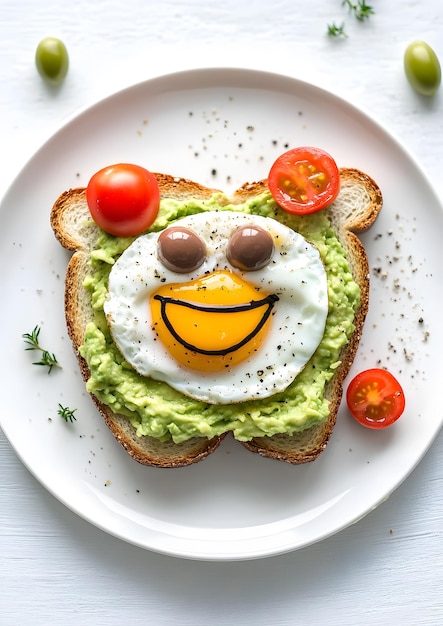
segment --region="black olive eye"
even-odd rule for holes
[[[231,265],[243,271],[252,271],[261,269],[268,264],[274,251],[274,242],[270,233],[258,226],[252,224],[240,227],[234,232],[230,239],[227,250],[227,258]]]
[[[184,227],[177,226],[168,228],[161,233],[158,240],[158,255],[165,267],[177,273],[188,273],[198,268],[204,261],[206,257],[206,246],[199,236],[189,229]]]

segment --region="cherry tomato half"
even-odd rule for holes
[[[334,160],[327,152],[315,147],[299,147],[290,150],[280,155],[271,167],[268,177],[268,186],[274,198],[281,208],[290,213],[305,214],[316,212],[329,204],[337,197],[340,186],[340,176],[338,167]]]
[[[387,427],[394,423],[403,413],[405,406],[405,397],[401,385],[391,373],[383,369],[374,368],[359,373],[350,383],[347,390],[346,398],[349,410],[353,417],[362,425],[374,429],[379,429]]]
[[[90,212],[97,225],[109,234],[122,237],[139,235],[152,225],[157,215],[160,201],[160,193],[158,184],[154,175],[147,170],[137,165],[121,163],[104,168],[94,174],[88,184],[86,192],[87,201]]]

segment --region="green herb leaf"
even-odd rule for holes
[[[74,414],[77,409],[72,410],[68,407],[63,407],[59,402],[59,408],[57,412],[66,422],[71,422],[71,423],[76,420],[76,418]]]
[[[21,336],[25,341],[25,342],[29,347],[25,348],[26,350],[30,350],[39,349],[38,338],[39,338],[40,330],[41,330],[39,326],[35,326],[35,327],[32,332],[33,333],[25,333]]]
[[[334,23],[330,24],[328,24],[327,29],[327,35],[331,37],[348,37],[348,36],[345,31],[345,26],[343,22],[341,25],[337,25]]]
[[[58,362],[55,354],[48,351],[42,348],[39,343],[39,337],[41,329],[38,325],[34,327],[31,333],[25,333],[21,336],[24,339],[26,346],[25,350],[36,350],[41,352],[41,360],[32,363],[35,365],[45,366],[48,367],[48,374],[52,371],[53,366],[61,367]]]
[[[348,7],[358,21],[364,21],[369,19],[370,15],[375,14],[374,8],[366,4],[366,0],[357,0],[357,3],[355,4],[349,0],[343,0],[342,5]]]

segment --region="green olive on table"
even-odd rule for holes
[[[404,56],[404,67],[406,75],[412,87],[419,93],[426,96],[433,96],[437,91],[441,82],[441,69],[439,60],[435,52],[428,44],[423,41],[413,41],[406,49]]]
[[[36,66],[41,76],[47,81],[53,84],[60,84],[66,76],[69,65],[69,59],[66,47],[61,40],[53,37],[46,37],[37,46],[35,57]]]

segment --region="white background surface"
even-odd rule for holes
[[[22,465],[4,437],[0,435],[0,620],[1,626],[37,624],[264,624],[443,624],[442,580],[443,494],[442,482],[443,442],[441,433],[424,460],[388,501],[357,524],[326,541],[294,553],[254,562],[234,563],[205,563],[183,561],[137,549],[109,536],[80,519],[48,494]],[[237,0],[157,3],[137,1],[88,3],[3,1],[0,28],[0,93],[1,167],[0,190],[2,194],[34,150],[72,115],[118,88],[163,72],[201,65],[236,65],[280,71],[327,86],[369,112],[399,137],[419,161],[439,193],[443,194],[441,147],[443,132],[443,91],[432,100],[420,98],[410,88],[403,74],[402,57],[406,45],[415,38],[425,39],[443,59],[443,9],[439,0],[395,2],[368,1],[377,10],[367,23],[358,24],[336,0],[321,0],[314,4],[284,1],[241,4]],[[71,64],[68,77],[60,89],[48,89],[34,68],[34,50],[41,38],[48,35],[62,37],[69,49]],[[326,24],[345,22],[349,38],[337,41],[326,38]]]

